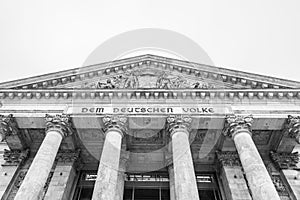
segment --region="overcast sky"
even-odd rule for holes
[[[68,69],[82,66],[89,54],[103,42],[120,33],[141,28],[160,28],[175,31],[192,39],[202,47],[217,66],[249,72],[300,81],[300,0],[294,0],[209,0],[205,1],[197,0],[193,1],[157,0],[121,0],[117,1],[81,0],[53,0],[49,1],[35,0],[23,1],[19,0],[9,1],[1,0],[0,5],[0,65],[1,69],[0,82]]]

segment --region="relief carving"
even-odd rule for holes
[[[299,170],[299,167],[297,167],[297,163],[299,162],[299,156],[298,152],[290,153],[278,153],[271,151],[270,154],[270,156],[272,160],[279,169],[290,169]]]
[[[241,166],[241,164],[238,153],[236,152],[221,152],[217,151],[216,153],[218,161],[222,166],[234,167],[235,166]]]
[[[289,137],[294,138],[295,138],[295,139],[299,144],[300,142],[300,116],[294,116],[288,115],[287,121],[286,124],[286,128],[288,132],[289,136]]]
[[[172,72],[150,70],[148,69],[140,69],[138,70],[131,70],[121,75],[117,75],[107,78],[106,80],[98,81],[94,83],[89,83],[87,82],[81,87],[86,88],[109,89],[123,89],[146,88],[157,88],[161,89],[180,88],[208,89],[212,89],[216,87],[212,84],[202,81],[188,80],[181,75],[174,75],[170,73]]]
[[[20,134],[19,131],[18,126],[12,114],[7,115],[9,116],[0,115],[0,128],[1,142],[4,141],[7,136],[15,135],[19,135]]]
[[[57,155],[56,158],[57,161],[60,162],[64,163],[71,162],[75,162],[79,157],[80,153],[80,149],[74,151],[72,150],[60,150]]]
[[[23,150],[25,151],[17,150],[10,150],[4,149],[4,152],[3,157],[5,161],[5,163],[1,165],[4,166],[15,166],[22,165],[26,158],[28,157],[29,153],[29,149]]]

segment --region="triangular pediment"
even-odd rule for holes
[[[300,84],[299,82],[292,81],[232,70],[179,60],[152,55],[144,55],[85,67],[83,67],[34,77],[3,83],[0,84],[0,88],[13,89],[61,89],[84,88],[109,89],[132,89],[136,88],[155,89],[236,89],[252,89],[285,88],[299,88]]]

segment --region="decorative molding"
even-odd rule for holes
[[[73,151],[75,150],[61,150],[57,153],[56,160],[59,162],[65,163],[69,162],[73,162],[77,161],[78,157],[79,159],[80,153],[80,149],[76,149],[78,150]]]
[[[300,169],[297,165],[299,161],[299,156],[298,152],[290,153],[278,153],[271,151],[270,154],[270,156],[272,160],[279,169],[291,169],[298,170]]]
[[[299,144],[300,142],[300,116],[296,116],[288,115],[288,117],[286,123],[286,128],[288,132],[289,137],[294,138],[295,138],[295,139]]]
[[[236,152],[232,152],[226,151],[222,152],[218,151],[216,153],[218,161],[222,166],[231,167],[237,166],[241,167],[241,164],[238,153]]]
[[[1,140],[1,142],[6,139],[7,136],[19,135],[20,134],[18,126],[16,121],[12,114],[7,115],[9,116],[0,115],[0,134],[2,135]]]
[[[102,99],[106,98],[111,99],[118,99],[122,98],[131,99],[184,99],[218,99],[231,101],[235,100],[239,101],[245,99],[255,99],[259,101],[264,101],[268,99],[278,100],[287,99],[285,100],[300,99],[300,89],[246,89],[248,90],[242,89],[178,89],[170,91],[169,89],[95,89],[63,89],[57,90],[49,89],[39,90],[29,89],[31,90],[23,89],[16,90],[14,89],[0,89],[0,99],[18,100],[25,99],[47,99],[45,100],[54,99],[52,100],[61,99],[93,99],[97,98]]]
[[[15,166],[22,165],[27,158],[28,158],[29,154],[29,149],[23,150],[24,151],[18,150],[10,150],[4,149],[4,152],[3,157],[5,161],[5,163],[1,165],[4,166]]]
[[[104,127],[103,130],[105,134],[108,130],[113,129],[119,130],[123,135],[126,134],[127,130],[127,117],[123,115],[105,115],[102,120],[104,124]]]
[[[167,128],[172,137],[172,134],[179,130],[183,130],[182,129],[188,132],[189,132],[191,128],[192,118],[190,116],[186,115],[171,115],[167,117]]]
[[[72,134],[73,132],[73,130],[70,116],[68,115],[63,114],[61,115],[50,115],[46,114],[45,118],[46,124],[46,133],[50,131],[56,131],[62,134],[63,137],[66,137]]]
[[[251,129],[253,121],[253,119],[252,115],[247,116],[231,115],[227,115],[225,118],[225,123],[223,131],[223,134],[226,136],[232,137],[238,133],[242,130],[249,132],[251,135]]]

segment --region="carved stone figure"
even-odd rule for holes
[[[158,78],[156,84],[156,88],[166,89],[171,88],[171,80],[168,78],[166,73],[164,71]]]
[[[124,87],[125,88],[137,88],[139,87],[139,83],[137,75],[137,72],[133,71],[134,72],[130,72],[125,74],[126,76]]]
[[[172,82],[172,87],[175,88],[187,88],[187,80],[182,77],[183,76],[179,76],[175,78]]]

